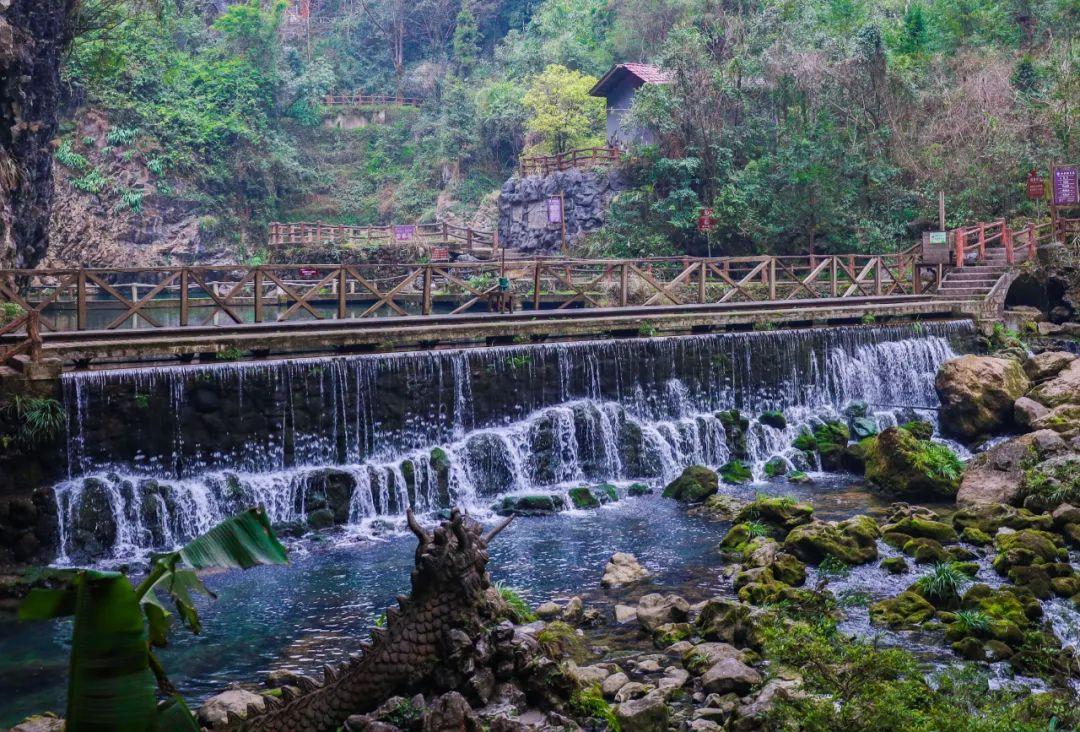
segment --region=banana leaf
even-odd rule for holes
[[[186,705],[182,698],[177,695],[173,695],[158,706],[158,732],[200,732],[200,728],[194,716]]]
[[[130,581],[122,574],[87,570],[80,573],[74,584],[76,594],[65,728],[70,732],[91,732],[111,730],[154,730],[157,718],[154,677],[149,667],[147,633],[141,608]]]
[[[262,564],[287,564],[286,551],[274,534],[264,510],[260,507],[248,510],[223,522],[179,550],[180,558],[193,569],[216,568],[239,568],[246,569]]]

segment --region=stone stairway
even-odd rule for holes
[[[987,247],[984,261],[967,264],[962,268],[953,268],[946,273],[936,293],[937,297],[956,299],[977,299],[986,297],[1009,268],[1005,247]],[[1027,257],[1027,247],[1017,247],[1014,253],[1014,261],[1017,265]]]

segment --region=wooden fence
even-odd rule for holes
[[[444,223],[374,226],[356,226],[306,222],[286,223],[275,222],[270,224],[268,244],[272,248],[334,244],[340,246],[375,247],[416,244],[430,246],[457,244],[469,252],[477,248],[494,248],[494,232]]]
[[[569,151],[558,155],[521,158],[519,168],[521,177],[532,175],[545,176],[555,172],[577,169],[589,169],[614,165],[620,161],[621,153],[618,148],[610,147],[595,147]]]
[[[912,250],[888,255],[770,256],[628,260],[551,259],[414,264],[213,266],[111,269],[0,270],[0,297],[39,315],[43,330],[91,329],[90,310],[102,308],[111,317],[93,328],[113,330],[138,317],[140,327],[165,327],[162,308],[171,308],[172,326],[405,315],[425,316],[435,312],[454,314],[493,305],[496,299],[512,298],[516,309],[606,308],[723,303],[755,303],[809,299],[917,294],[920,289],[917,254]]]
[[[995,260],[988,256],[988,250],[998,247],[1004,249],[1004,264],[1013,265],[1019,260],[1034,259],[1039,248],[1056,241],[1063,241],[1066,236],[1080,235],[1080,219],[1058,219],[1056,232],[1052,222],[1048,221],[1038,224],[1030,223],[1022,227],[1010,226],[1005,219],[958,228],[950,232],[953,246],[953,263],[960,268],[973,259],[977,264]]]
[[[416,98],[410,98],[398,96],[365,94],[360,92],[338,92],[325,95],[323,105],[330,107],[393,106],[400,106],[419,108],[422,104],[423,100]]]
[[[35,309],[31,309],[23,315],[0,327],[0,337],[14,334],[23,336],[12,345],[6,348],[0,346],[0,367],[5,365],[17,355],[27,355],[34,361],[40,360],[42,344],[40,332],[40,313]]]

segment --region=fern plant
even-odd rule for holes
[[[86,193],[97,194],[103,191],[108,186],[109,182],[108,178],[101,173],[99,169],[93,168],[83,176],[72,181],[72,184],[76,189]]]

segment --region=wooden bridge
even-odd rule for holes
[[[269,229],[268,246],[275,250],[329,245],[340,247],[366,249],[391,246],[420,246],[428,248],[439,246],[450,247],[479,256],[490,255],[495,247],[495,234],[491,231],[455,225],[444,221],[435,223],[371,226],[338,225],[315,222],[271,223]]]
[[[546,259],[400,264],[219,265],[149,268],[0,270],[0,300],[14,303],[26,311],[0,327],[0,362],[25,368],[36,359],[59,359],[72,366],[178,358],[189,360],[423,348],[748,329],[900,319],[969,318],[980,321],[999,318],[1017,263],[1066,233],[1080,231],[1080,221],[1073,220],[1054,232],[1044,225],[1016,230],[999,221],[951,231],[950,262],[927,264],[919,247],[896,253],[804,256],[689,257],[630,260]]]

